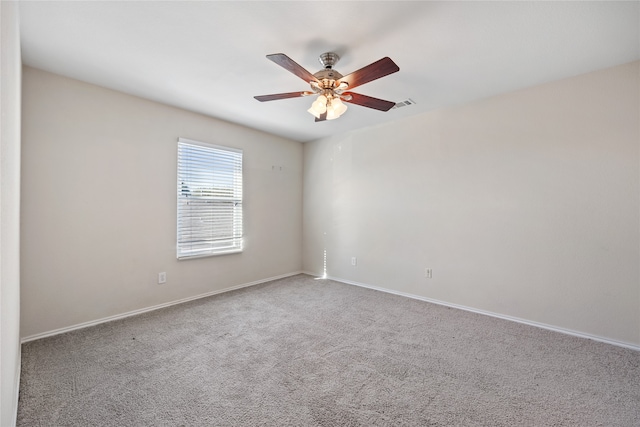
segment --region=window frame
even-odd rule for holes
[[[177,189],[176,196],[176,256],[178,260],[182,260],[239,253],[243,252],[244,248],[243,188],[244,184],[243,155],[243,149],[213,144],[184,138],[178,138],[176,166]],[[214,225],[208,226],[200,236],[202,241],[201,245],[210,244],[210,247],[189,250],[185,248],[190,244],[194,246],[194,241],[185,240],[184,232],[191,229],[183,224],[186,218],[193,222],[194,216],[188,215],[189,211],[182,204],[187,196],[189,201],[196,199],[190,191],[185,195],[185,187],[190,188],[189,184],[194,184],[194,181],[188,181],[184,176],[190,172],[186,163],[181,164],[181,151],[189,146],[199,147],[204,150],[209,149],[219,151],[218,155],[213,153],[206,159],[214,163],[221,160],[221,151],[234,158],[228,163],[232,170],[231,175],[227,174],[232,180],[231,188],[233,192],[232,197],[212,198],[212,196],[200,196],[198,200],[208,203],[223,202],[227,201],[234,204],[231,213],[231,226],[232,232],[224,239],[213,239],[205,233],[215,233]],[[218,248],[214,247],[216,241],[221,242],[227,240],[231,245]],[[206,215],[213,218],[216,214],[216,208],[212,206]],[[215,178],[211,178],[213,187],[215,188]],[[195,183],[204,183],[205,181],[196,179]],[[241,231],[238,235],[236,228]],[[239,164],[239,177],[237,169]]]

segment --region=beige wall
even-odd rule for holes
[[[21,56],[20,52],[18,7],[16,3],[1,1],[0,6],[0,43],[1,47],[0,68],[0,259],[0,376],[1,380],[0,405],[0,425],[5,426],[15,425],[20,367],[20,257],[20,240],[19,236],[20,224],[20,120]]]
[[[23,73],[22,266],[22,336],[27,337],[45,332],[259,280],[301,271],[302,144],[31,68],[25,67]],[[244,149],[244,208],[245,250],[241,254],[177,261],[175,252],[176,234],[176,157],[178,136]],[[157,274],[167,271],[167,284],[157,285]],[[272,166],[282,166],[283,170],[273,170]]]
[[[322,275],[325,249],[328,276],[544,324],[632,345],[640,345],[639,208],[639,63],[636,62],[484,100],[473,104],[429,113],[304,145],[304,270]],[[433,279],[424,279],[424,268],[433,268]],[[357,257],[357,267],[349,264],[352,256]]]
[[[302,144],[26,67],[23,88],[22,260],[22,333],[24,337],[300,270],[323,274],[325,255],[328,276],[541,323],[633,345],[640,344],[639,66],[637,62],[457,107],[438,111],[304,145],[304,204],[302,200]],[[242,254],[177,262],[175,258],[175,142],[179,136],[245,149],[246,251]],[[160,270],[168,273],[167,285],[155,284]],[[434,268],[434,279],[424,279],[424,268]],[[349,265],[352,256],[358,257],[358,266]],[[284,166],[283,172],[274,172],[271,166]]]

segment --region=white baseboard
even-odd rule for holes
[[[16,370],[16,374],[14,378],[14,384],[15,390],[13,406],[12,411],[13,417],[11,427],[15,427],[17,423],[17,419],[19,399],[20,382],[21,374],[21,346],[18,346],[18,357],[17,359],[19,363]]]
[[[243,284],[238,285],[193,296],[136,310],[74,325],[45,332],[21,338],[21,343],[25,343],[31,341],[93,326],[100,324],[133,316],[163,308],[215,295],[275,280],[281,279],[303,273],[299,271],[267,278]]]
[[[366,288],[423,301],[458,309],[524,324],[577,337],[589,339],[600,342],[630,349],[640,351],[640,345],[611,339],[604,337],[589,334],[542,323],[483,310],[447,302],[412,294],[402,292],[335,277],[327,276],[328,279],[347,284]],[[302,273],[317,277],[319,275],[306,271]]]
[[[611,339],[524,319],[465,306],[407,293],[335,277],[327,276],[326,279],[405,297],[480,314],[511,321],[561,333],[630,349],[640,351],[640,345]],[[111,321],[133,316],[144,313],[202,298],[251,286],[300,274],[304,274],[315,277],[321,277],[315,273],[308,271],[297,271],[231,287],[173,301],[129,312],[50,331],[22,338],[20,343],[23,343],[80,329]]]

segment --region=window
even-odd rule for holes
[[[178,144],[177,191],[177,259],[233,253],[242,251],[242,150],[203,143],[179,138]]]

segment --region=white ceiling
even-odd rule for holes
[[[131,2],[55,1],[35,2],[22,0],[20,6],[23,62],[27,65],[304,142],[436,109],[465,103],[503,93],[640,59],[640,2],[413,2],[219,1],[145,1]],[[340,119],[316,123],[307,111],[313,99],[299,98],[260,103],[252,96],[309,89],[305,82],[265,58],[265,54],[284,53],[313,73],[322,68],[316,57],[327,51],[337,52],[342,58],[334,68],[344,75],[389,55],[398,65],[401,71],[357,88],[355,92],[396,102],[411,98],[417,104],[384,113],[352,104]]]

